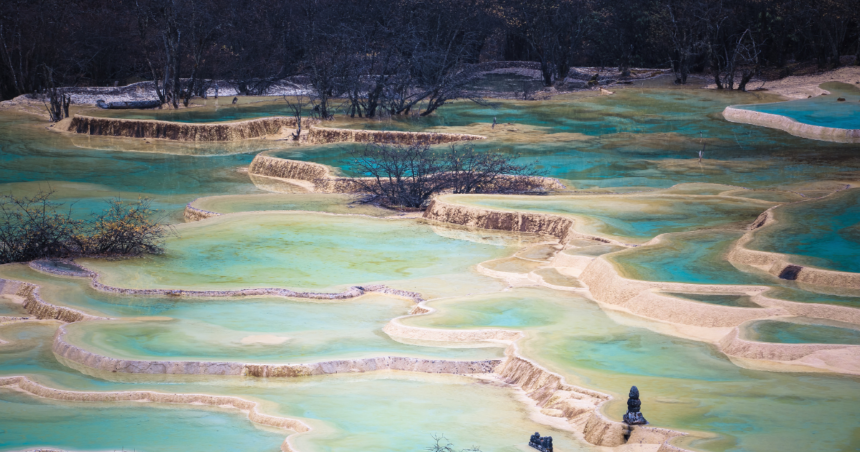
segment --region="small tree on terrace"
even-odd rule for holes
[[[543,173],[539,170],[537,162],[522,164],[513,163],[520,158],[518,154],[506,155],[499,152],[478,152],[472,147],[452,145],[445,156],[446,162],[446,175],[449,181],[449,187],[455,194],[478,193],[521,193],[539,191],[544,189],[541,178]]]
[[[291,136],[294,141],[298,141],[300,138],[302,130],[302,125],[303,109],[307,104],[303,95],[299,94],[293,103],[288,96],[284,95],[283,97],[289,110],[291,111],[296,123],[296,132],[292,133]]]
[[[525,193],[543,191],[543,181],[536,162],[522,165],[513,163],[519,156],[490,151],[480,153],[469,147],[459,147],[452,145],[448,151],[434,151],[427,143],[417,143],[408,146],[385,144],[369,144],[363,148],[351,151],[352,162],[355,168],[368,177],[356,179],[360,192],[368,194],[368,201],[394,207],[421,208],[436,194],[448,190],[458,194],[475,193]]]
[[[18,197],[7,195],[0,198],[0,263],[27,261],[49,256],[58,257],[67,257],[76,251],[76,237],[84,222],[72,218],[71,212],[61,210],[62,204],[50,200],[53,191],[39,193],[31,197]]]
[[[0,200],[0,263],[21,262],[44,258],[60,258],[91,255],[106,256],[135,256],[147,253],[161,253],[162,238],[170,232],[169,228],[154,218],[156,212],[150,208],[150,200],[143,198],[130,202],[117,199],[108,202],[108,207],[104,212],[92,216],[89,221],[73,218],[70,206],[67,210],[62,203],[51,201],[52,191],[44,191],[31,197],[3,196]]]
[[[162,253],[162,242],[165,235],[170,231],[154,218],[155,212],[151,207],[151,201],[143,197],[134,202],[126,201],[117,198],[108,201],[108,208],[101,214],[95,217],[80,241],[86,244],[84,251],[88,254],[117,256],[137,256],[147,253]]]
[[[445,168],[444,161],[425,143],[417,143],[408,146],[383,144],[369,144],[364,147],[351,152],[353,163],[358,170],[369,177],[358,179],[360,191],[369,195],[370,200],[394,207],[421,208],[432,195],[447,188],[449,182],[443,175]]]

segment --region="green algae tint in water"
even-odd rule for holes
[[[763,342],[798,344],[806,343],[829,344],[843,344],[860,345],[860,330],[855,325],[836,322],[819,321],[815,322],[802,319],[784,321],[768,320],[756,321],[744,326],[742,335],[745,339]]]
[[[479,195],[475,196],[453,196],[444,198],[455,203],[495,209],[569,215],[579,219],[574,227],[580,232],[610,236],[642,242],[662,233],[685,231],[736,222],[751,222],[772,204],[753,201],[745,202],[737,199],[706,196],[661,196],[656,194],[649,196],[645,195],[607,196],[559,196],[539,197]]]
[[[755,232],[754,240],[747,245],[752,249],[796,255],[792,260],[800,264],[817,266],[833,270],[852,272],[860,272],[860,203],[860,189],[850,189],[823,199],[784,206],[774,210],[777,223]]]
[[[392,318],[406,314],[414,302],[381,295],[371,294],[355,300],[326,302],[262,299],[184,300],[158,313],[158,318],[83,323],[67,325],[65,340],[75,345],[98,354],[123,359],[226,361],[250,363],[299,363],[354,358],[390,356],[406,356],[463,360],[497,359],[502,357],[502,349],[497,347],[475,349],[415,346],[393,341],[380,330]]]
[[[832,178],[840,172],[851,170],[859,165],[852,145],[808,140],[767,128],[730,123],[720,115],[726,106],[778,100],[776,96],[760,93],[747,93],[712,90],[622,88],[615,95],[530,102],[496,100],[496,108],[482,108],[468,102],[457,102],[440,110],[433,116],[419,120],[371,121],[350,121],[348,127],[387,130],[424,130],[439,126],[463,127],[475,123],[491,124],[495,116],[500,123],[510,123],[546,128],[545,140],[538,137],[527,142],[509,142],[493,139],[467,143],[479,150],[493,150],[520,155],[524,163],[539,159],[539,164],[550,176],[572,181],[574,188],[609,187],[667,187],[684,182],[709,182],[748,187],[766,187],[793,181]],[[341,168],[349,174],[350,161],[343,145],[298,148],[290,158],[315,161]],[[551,136],[558,132],[580,133],[593,139],[559,143]],[[700,134],[707,140],[704,163],[697,163],[698,151],[702,149]]]
[[[354,450],[378,452],[427,450],[433,443],[432,434],[444,434],[455,446],[454,451],[478,446],[482,451],[521,452],[526,450],[528,437],[536,431],[553,438],[556,450],[568,452],[593,450],[573,439],[572,435],[534,422],[520,400],[514,398],[510,389],[459,377],[397,373],[393,376],[383,374],[351,376],[338,375],[324,378],[299,381],[279,397],[279,402],[292,413],[326,421],[327,425],[309,434],[297,436],[295,443],[301,451],[322,452]]]
[[[200,158],[195,156],[123,151],[140,140],[125,140],[121,146],[112,147],[109,139],[98,137],[75,137],[46,131],[43,123],[28,116],[0,112],[0,194],[14,194],[18,196],[31,196],[40,190],[56,190],[56,199],[72,207],[75,216],[82,216],[105,209],[105,200],[117,197],[134,200],[139,196],[154,198],[154,206],[178,221],[185,204],[200,196],[236,193],[259,193],[247,176],[236,171],[238,167],[248,165],[254,157],[253,153]],[[160,144],[167,150],[182,151],[181,144],[166,142]],[[209,149],[217,149],[218,145],[210,145]]]
[[[553,436],[556,448],[568,452],[589,450],[567,433],[534,422],[510,389],[458,376],[391,372],[302,378],[233,380],[223,377],[199,383],[175,383],[167,386],[150,382],[142,375],[133,384],[117,383],[88,376],[59,364],[50,350],[51,338],[57,325],[0,325],[0,333],[4,339],[12,339],[23,346],[13,349],[0,347],[0,375],[35,374],[36,379],[52,386],[60,385],[70,389],[105,391],[146,390],[175,393],[201,393],[236,396],[261,401],[264,413],[302,419],[313,426],[312,432],[295,437],[294,442],[302,452],[353,450],[388,452],[394,450],[423,450],[432,444],[431,434],[444,434],[460,449],[476,445],[487,451],[523,451],[524,442],[535,430]],[[224,441],[228,448],[214,447],[207,450],[270,450],[266,447],[256,447],[248,433],[232,424],[226,434],[250,438],[246,444],[230,448],[231,441]],[[188,435],[189,441],[207,433],[202,429]],[[163,435],[147,443],[158,445],[163,440],[174,440]],[[102,416],[110,416],[115,405],[105,405]],[[113,450],[113,444],[101,444],[98,450]],[[137,450],[174,450],[169,448],[141,447]],[[153,410],[152,405],[142,405],[140,410]],[[158,436],[160,431],[138,433]],[[93,428],[114,424],[94,423]],[[34,421],[30,431],[40,428]],[[177,445],[184,446],[184,441],[176,440]],[[248,421],[239,415],[237,421]],[[289,432],[284,431],[279,440]]]
[[[436,235],[430,227],[411,220],[387,220],[314,214],[254,213],[227,216],[194,223],[178,228],[179,237],[167,240],[165,255],[111,262],[91,259],[80,260],[83,264],[101,273],[101,281],[112,286],[141,288],[232,289],[255,287],[279,287],[303,289],[323,289],[341,285],[420,278],[465,272],[473,264],[514,253],[513,248],[449,239]]]
[[[740,271],[725,260],[725,255],[733,244],[744,233],[740,231],[705,231],[703,232],[674,234],[663,238],[660,243],[616,253],[608,257],[616,266],[623,275],[635,279],[653,281],[710,284],[759,284],[769,281],[765,276],[760,276]]]
[[[358,202],[356,196],[350,195],[307,193],[301,194],[268,194],[246,195],[216,196],[199,199],[192,203],[194,207],[222,214],[255,211],[292,210],[325,212],[341,214],[364,215],[379,217],[397,215],[396,211]]]
[[[643,414],[655,426],[716,434],[714,439],[695,439],[691,447],[711,451],[763,451],[806,452],[813,450],[856,450],[860,445],[853,416],[860,399],[856,377],[754,371],[739,368],[709,344],[665,336],[634,325],[642,322],[619,314],[609,315],[581,296],[542,289],[518,289],[507,293],[431,302],[439,311],[431,315],[407,319],[404,323],[428,327],[468,329],[492,327],[524,330],[528,336],[521,343],[522,353],[566,377],[568,382],[614,393],[615,397],[606,412],[617,421],[626,410],[626,394],[632,384],[640,388]]]
[[[88,450],[95,451],[118,450],[196,452],[219,450],[241,450],[265,452],[278,452],[285,437],[292,432],[259,427],[251,424],[246,415],[239,412],[213,408],[192,409],[162,404],[124,403],[86,403],[60,402],[39,398],[0,387],[0,451],[26,450],[42,447],[81,451]]]

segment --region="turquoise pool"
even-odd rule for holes
[[[747,245],[753,249],[794,255],[796,263],[816,266],[839,271],[860,272],[860,262],[857,258],[860,254],[860,189],[851,189],[817,201],[809,201],[781,207],[775,211],[777,223],[755,233],[754,240]]]
[[[860,89],[854,86],[842,83],[824,83],[821,88],[831,91],[830,95],[821,96],[805,99],[774,103],[735,106],[738,108],[788,117],[800,123],[832,128],[847,129],[860,129]],[[845,101],[838,101],[839,97]]]

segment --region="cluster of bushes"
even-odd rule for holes
[[[352,167],[366,177],[355,179],[360,192],[366,194],[366,201],[398,208],[423,208],[434,195],[443,192],[450,192],[459,194],[472,193],[544,193],[545,189],[541,171],[536,163],[517,163],[519,155],[510,155],[495,151],[478,152],[471,147],[453,145],[445,151],[433,149],[427,143],[417,143],[408,146],[389,144],[370,144],[350,152]]]
[[[170,232],[168,227],[157,220],[149,199],[140,198],[135,201],[109,200],[104,211],[92,214],[87,221],[73,218],[71,207],[51,200],[52,190],[31,197],[3,196],[0,200],[0,263],[20,262],[43,258],[59,258],[89,256],[136,256],[146,253],[159,253],[163,251],[161,245],[165,236]]]

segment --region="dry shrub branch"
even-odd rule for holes
[[[102,213],[95,213],[87,220],[76,219],[72,215],[71,207],[51,200],[54,191],[43,191],[31,197],[3,196],[0,200],[0,263],[21,262],[44,258],[61,258],[87,256],[115,257],[120,256],[137,256],[147,253],[161,253],[164,236],[172,232],[169,227],[159,221],[149,199],[141,197],[135,201],[125,201],[118,198],[107,201],[107,207]]]
[[[510,155],[495,151],[478,152],[472,147],[453,145],[445,151],[435,150],[425,143],[416,143],[411,145],[373,144],[350,151],[352,166],[365,176],[356,180],[360,192],[366,195],[366,201],[397,208],[423,208],[434,195],[444,192],[463,194],[472,193],[543,193],[544,189],[541,172],[536,162],[523,164],[516,163],[519,159],[519,154]]]

